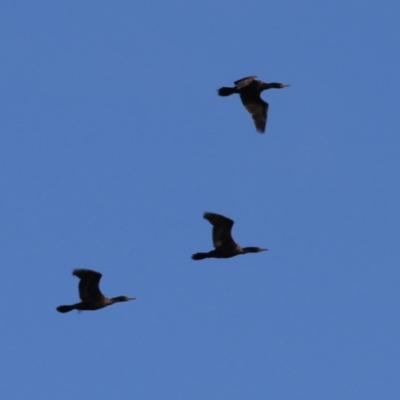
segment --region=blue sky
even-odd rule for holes
[[[397,2],[231,1],[231,2],[93,1],[4,1],[0,7],[2,141],[0,147],[2,332],[0,367],[3,399],[92,399],[131,398],[147,400],[254,399],[295,400],[398,399],[400,394],[399,241],[400,236],[399,77],[398,18],[400,6]],[[258,134],[238,97],[219,98],[215,90],[247,75],[290,84],[288,89],[263,92],[270,105],[266,135]],[[244,246],[268,247],[268,252],[221,260],[191,261],[193,252],[211,250],[211,226],[202,217],[204,210],[220,213],[235,219],[234,238]],[[74,268],[91,268],[103,273],[101,288],[107,296],[128,295],[138,299],[94,312],[58,314],[55,307],[78,301],[77,279],[70,274]]]

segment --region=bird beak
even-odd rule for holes
[[[268,251],[268,249],[261,249],[261,251]]]
[[[291,85],[289,84],[284,84],[283,88],[284,87],[289,87]]]
[[[136,300],[136,298],[129,298],[129,300]]]

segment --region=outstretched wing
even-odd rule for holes
[[[224,216],[214,213],[206,212],[203,217],[208,220],[213,226],[212,234],[213,244],[215,248],[219,247],[223,245],[234,245],[236,244],[233,239],[231,235],[231,230],[233,226],[234,221]]]
[[[239,90],[245,87],[250,85],[251,84],[255,81],[256,76],[249,76],[236,81],[234,83],[237,89]]]
[[[260,95],[254,94],[249,96],[248,94],[241,94],[240,96],[243,104],[247,110],[252,116],[255,125],[258,132],[263,133],[265,132],[266,123],[267,121],[267,115],[269,106],[268,103],[261,99]]]
[[[234,80],[234,84],[237,85],[242,84],[243,86],[247,86],[245,85],[249,84],[254,81],[257,76],[247,76],[249,77],[245,77],[235,81]]]
[[[79,285],[79,294],[81,301],[86,302],[96,300],[102,298],[103,296],[99,288],[99,284],[102,274],[98,272],[91,270],[83,269],[73,270],[73,275],[77,276],[80,280]]]

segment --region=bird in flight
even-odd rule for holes
[[[112,298],[108,298],[102,294],[99,288],[99,284],[102,274],[93,270],[85,269],[77,269],[73,271],[73,275],[78,277],[80,279],[79,286],[79,294],[81,302],[71,305],[62,305],[56,308],[58,312],[65,313],[75,310],[89,310],[91,311],[100,309],[118,302],[125,302],[130,300],[134,300],[136,299],[125,296],[120,296]]]
[[[260,97],[261,91],[273,88],[279,89],[291,86],[283,83],[266,83],[259,80],[255,80],[256,76],[251,76],[240,79],[234,82],[235,86],[233,87],[221,87],[218,91],[219,96],[228,96],[237,93],[239,94],[242,102],[246,109],[252,116],[256,129],[260,133],[265,133],[269,104]]]
[[[231,235],[231,231],[234,223],[232,219],[226,217],[215,213],[205,212],[203,217],[213,225],[212,232],[212,238],[215,249],[205,253],[196,253],[192,255],[192,260],[202,260],[206,258],[230,258],[241,254],[252,253],[256,253],[268,250],[263,248],[255,247],[245,247],[243,248],[234,241]]]

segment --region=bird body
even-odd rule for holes
[[[57,307],[57,311],[64,313],[74,310],[87,311],[94,311],[108,306],[118,302],[123,302],[131,300],[135,300],[136,299],[125,296],[120,296],[112,298],[108,298],[102,294],[99,288],[99,284],[102,274],[93,270],[83,269],[78,269],[73,271],[73,275],[76,276],[80,279],[79,286],[79,294],[81,302],[71,305],[64,305]]]
[[[202,260],[206,258],[230,258],[238,255],[250,253],[255,253],[268,250],[257,247],[245,247],[243,248],[234,241],[231,235],[231,232],[234,222],[233,220],[222,215],[208,212],[206,212],[203,217],[213,225],[212,233],[213,243],[215,249],[209,252],[201,253],[196,253],[192,255],[192,260]]]
[[[263,90],[274,88],[278,89],[290,86],[285,84],[273,82],[274,83],[268,83],[255,79],[257,76],[251,76],[240,79],[234,82],[235,86],[233,87],[222,87],[218,90],[218,94],[225,97],[236,93],[240,95],[241,100],[247,111],[251,114],[258,132],[263,133],[265,132],[269,104],[262,99],[261,99],[260,95]]]

